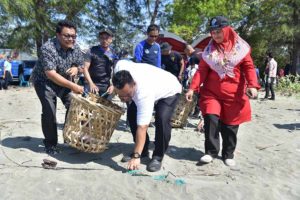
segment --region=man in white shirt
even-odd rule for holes
[[[268,71],[268,75],[266,88],[265,99],[268,99],[269,93],[269,89],[271,92],[271,96],[270,100],[275,100],[275,96],[274,87],[273,89],[275,82],[276,84],[277,68],[277,62],[275,61],[271,52],[269,52],[268,55],[268,61],[267,65]]]
[[[170,73],[161,69],[145,63],[136,63],[125,60],[121,60],[116,65],[112,81],[116,92],[121,100],[125,102],[129,102],[132,101],[127,110],[127,115],[130,127],[135,143],[134,150],[128,163],[128,169],[133,170],[138,168],[140,164],[140,159],[142,155],[147,156],[148,153],[149,137],[147,133],[148,126],[152,118],[153,108],[155,111],[155,147],[151,161],[147,166],[147,170],[153,172],[160,170],[163,157],[168,147],[171,136],[171,129],[172,129],[170,121],[181,92],[182,88],[176,77]]]
[[[12,80],[12,71],[11,73],[12,67],[12,63],[11,65],[12,58],[9,56],[7,56],[7,60],[5,60],[4,65],[4,72],[3,76],[4,84],[3,88],[6,89],[7,89],[9,84]]]

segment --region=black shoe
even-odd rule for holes
[[[131,160],[131,156],[129,155],[124,155],[122,159],[121,158],[121,162],[125,162],[123,163],[130,161]],[[145,158],[149,158],[149,152],[145,152],[147,153],[142,153],[141,155],[141,159]]]
[[[60,149],[56,146],[46,146],[45,148],[45,152],[50,155],[53,155],[57,154],[61,152]]]
[[[162,165],[162,158],[157,156],[153,156],[153,157],[150,162],[147,166],[147,171],[151,172],[155,172],[160,170]]]
[[[271,98],[268,99],[270,100],[275,100],[275,97],[271,97]]]

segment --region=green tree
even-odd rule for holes
[[[169,31],[173,32],[179,35],[188,42],[192,42],[195,37],[200,34],[207,32],[206,26],[210,18],[217,15],[222,15],[226,16],[232,20],[236,19],[241,18],[241,12],[238,11],[242,9],[243,0],[230,1],[224,0],[188,0],[190,1],[182,0],[175,0],[174,3],[166,7],[166,12],[172,13],[168,18],[169,22]]]
[[[0,27],[6,31],[1,32],[1,37],[0,44],[4,47],[23,50],[39,50],[43,43],[55,35],[55,26],[58,20],[67,19],[74,21],[79,26],[79,36],[91,44],[96,42],[99,29],[105,27],[110,27],[115,34],[114,46],[118,49],[126,47],[130,49],[133,45],[132,40],[137,33],[145,32],[147,20],[150,16],[154,22],[155,21],[160,3],[160,1],[132,0],[43,0],[17,0],[15,1],[5,0],[0,1]],[[154,6],[153,14],[151,10]],[[144,12],[148,13],[145,16]]]
[[[262,67],[264,61],[266,52],[271,51],[275,55],[275,59],[278,61],[279,67],[283,67],[288,62],[292,62],[294,67],[291,73],[296,74],[296,66],[297,50],[300,54],[300,39],[299,41],[300,27],[299,13],[300,7],[300,1],[296,0],[284,1],[277,0],[271,1],[258,1],[254,0],[247,3],[248,8],[245,13],[244,22],[239,25],[238,31],[251,45],[253,49],[253,56]]]
[[[84,9],[85,4],[91,0],[70,0],[66,1],[50,0],[17,0],[13,1],[7,0],[2,0],[0,3],[0,9],[1,15],[6,19],[6,23],[10,25],[4,29],[6,33],[6,40],[1,43],[10,48],[25,50],[25,51],[37,49],[37,53],[38,52],[43,43],[48,40],[49,37],[53,37],[55,33],[55,26],[56,22],[60,19],[71,19],[77,21],[80,15],[80,11]]]
[[[98,33],[100,29],[105,27],[111,29],[114,34],[114,38],[113,45],[115,50],[118,51],[123,48],[127,49],[131,49],[133,45],[132,41],[135,35],[143,29],[145,25],[145,16],[141,14],[142,7],[144,4],[143,0],[138,1],[130,0],[123,1],[119,0],[110,0],[112,1],[98,0],[99,1],[94,0],[87,4],[86,9],[87,11],[82,19],[82,32],[85,36],[86,41],[90,45],[98,43]]]
[[[186,40],[190,42],[200,33],[204,33],[209,19],[214,16],[219,15],[223,15],[229,18],[232,25],[243,38],[248,41],[252,48],[252,54],[257,65],[263,66],[266,52],[273,51],[279,66],[283,66],[288,60],[292,61],[294,67],[292,71],[295,75],[297,56],[300,56],[300,19],[300,0],[289,0],[285,1],[275,0],[271,1],[265,0],[238,0],[234,1],[220,0],[191,0],[187,1],[183,0],[175,0],[173,4],[168,6],[165,11],[169,13],[168,19],[170,20],[169,26],[169,30],[178,34]]]

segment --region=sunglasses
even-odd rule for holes
[[[62,34],[62,37],[67,40],[73,39],[71,40],[76,40],[77,36],[75,35],[66,34]]]
[[[154,38],[158,38],[158,35],[149,35],[149,37]]]

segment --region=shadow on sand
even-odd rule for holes
[[[300,130],[300,123],[291,123],[289,124],[274,124],[275,127],[279,129],[295,130]]]
[[[119,162],[114,161],[112,158],[120,155],[124,153],[131,152],[133,148],[133,144],[123,143],[111,143],[108,145],[108,149],[103,152],[99,153],[88,153],[82,152],[74,148],[73,148],[66,144],[57,144],[61,151],[61,153],[57,154],[51,156],[56,159],[70,164],[85,164],[91,162],[98,163],[98,164],[107,166],[117,171],[125,172],[127,171],[124,167],[119,165]],[[43,139],[41,138],[30,137],[26,136],[27,137],[9,137],[2,140],[2,146],[7,147],[14,149],[27,149],[34,152],[39,153],[44,153]]]

